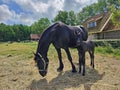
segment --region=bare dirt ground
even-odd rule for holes
[[[63,72],[60,73],[56,70],[58,66],[58,60],[50,60],[47,76],[45,77],[44,78],[39,75],[38,71],[33,62],[32,58],[28,60],[26,56],[21,55],[13,56],[0,56],[0,90],[120,90],[120,60],[116,59],[112,57],[106,57],[102,55],[96,54],[95,57],[95,69],[92,69],[90,66],[90,62],[89,57],[87,54],[86,61],[86,76],[82,76],[81,74],[77,73],[72,73],[70,64],[66,57],[64,58],[63,56],[64,68]],[[78,60],[73,60],[75,64],[76,68],[78,68]],[[76,57],[72,57],[75,59],[76,59]]]

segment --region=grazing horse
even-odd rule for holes
[[[91,60],[91,65],[94,69],[94,50],[97,45],[95,42],[91,41],[81,41],[78,46],[79,58],[79,71],[81,74],[81,68],[83,64],[83,75],[85,75],[85,52],[87,52],[88,50]]]
[[[77,41],[77,37],[76,32],[77,34],[79,30],[80,32],[81,40],[83,41],[87,40],[88,36],[88,34],[85,28],[82,26],[76,27],[78,26],[69,26],[61,22],[57,22],[47,28],[42,34],[40,39],[39,40],[37,49],[35,54],[33,55],[35,55],[34,59],[37,64],[38,70],[39,70],[39,74],[44,77],[47,73],[47,72],[49,61],[48,57],[47,59],[47,54],[50,44],[52,43],[56,50],[58,54],[59,62],[59,66],[57,70],[58,71],[62,71],[64,67],[62,60],[61,52],[61,48],[64,49],[67,54],[68,58],[69,62],[70,61],[72,68],[72,72],[76,72],[76,69],[74,64],[73,64],[71,55],[69,49],[69,47],[74,48],[75,48],[77,44],[76,43],[80,41]]]

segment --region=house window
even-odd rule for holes
[[[88,24],[88,28],[91,28],[96,26],[96,22],[89,22]]]

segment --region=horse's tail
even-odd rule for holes
[[[80,28],[82,32],[82,37],[85,42],[88,38],[88,33],[86,29],[82,26],[80,26]]]

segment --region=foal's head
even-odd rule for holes
[[[81,43],[82,39],[82,34],[80,30],[76,30],[75,32],[76,38],[76,44],[78,47]]]
[[[46,77],[48,65],[48,59],[43,57],[40,53],[36,53],[38,54],[33,54],[35,55],[34,59],[37,64],[38,70],[39,70],[39,74],[44,77],[45,75]]]

